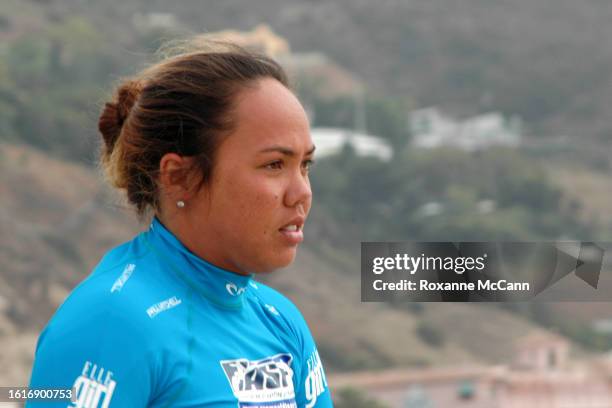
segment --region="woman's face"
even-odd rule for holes
[[[223,140],[216,153],[213,174],[209,184],[203,186],[187,205],[193,228],[191,243],[196,253],[217,266],[239,273],[267,272],[291,264],[296,254],[297,245],[303,240],[302,228],[311,207],[312,194],[308,174],[313,155],[314,147],[310,134],[308,120],[303,108],[295,96],[278,81],[266,78],[256,82],[256,86],[247,88],[238,94],[234,116],[236,126],[234,131]]]

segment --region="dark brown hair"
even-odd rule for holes
[[[148,210],[159,210],[159,194],[157,180],[161,158],[169,152],[195,157],[196,169],[202,175],[200,187],[210,180],[215,162],[215,153],[223,137],[229,133],[233,127],[232,109],[236,94],[259,79],[269,77],[277,80],[289,88],[287,76],[283,69],[271,59],[231,44],[214,41],[206,41],[206,50],[184,52],[164,59],[118,85],[112,101],[105,104],[99,119],[98,127],[104,141],[101,153],[101,164],[111,184],[117,188],[126,190],[128,202],[134,205],[139,216],[143,216]]]

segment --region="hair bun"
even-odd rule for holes
[[[115,144],[121,133],[122,128],[140,94],[142,87],[139,81],[130,80],[122,84],[117,90],[113,101],[105,103],[104,108],[100,116],[98,126],[104,140],[107,152],[110,154],[114,148]]]

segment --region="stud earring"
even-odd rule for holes
[[[180,200],[176,202],[176,206],[179,208],[184,208],[185,206],[185,202],[182,200]]]

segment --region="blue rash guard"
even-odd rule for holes
[[[301,314],[289,300],[274,290],[245,276],[223,270],[203,260],[191,252],[155,218],[147,231],[106,254],[89,277],[78,286],[60,307],[39,337],[30,384],[31,388],[74,388],[76,401],[29,401],[26,407],[45,406],[90,408],[99,407],[247,407],[252,408],[333,407],[323,368],[314,341]]]

